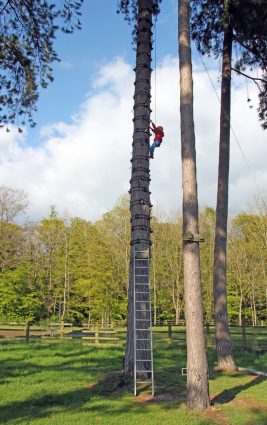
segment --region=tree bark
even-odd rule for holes
[[[153,321],[155,327],[157,324],[157,284],[156,269],[156,265],[155,246],[155,240],[154,242],[154,248],[153,253],[154,251],[153,260]]]
[[[63,306],[61,318],[61,321],[64,321],[67,309],[67,298],[69,287],[69,244],[67,232],[67,228],[65,228],[64,235],[65,243],[65,247],[64,266],[64,280],[63,299]]]
[[[215,335],[218,369],[231,370],[235,369],[235,365],[230,334],[228,321],[227,298],[226,275],[227,241],[228,200],[229,180],[230,135],[230,117],[231,95],[231,66],[232,44],[232,29],[229,25],[225,30],[224,35],[222,65],[221,100],[220,129],[219,156],[218,181],[217,198],[215,240],[214,257],[214,297],[215,319]]]
[[[205,349],[205,339],[203,319],[203,312],[201,288],[200,267],[199,243],[194,241],[190,242],[184,241],[183,246],[184,274],[185,308],[187,343],[187,390],[186,403],[189,408],[201,410],[207,408],[210,404],[209,395],[208,372],[208,368]],[[181,134],[182,170],[183,188],[183,229],[184,235],[188,233],[195,235],[199,233],[198,224],[198,206],[197,193],[195,140],[193,114],[193,88],[191,54],[189,23],[190,9],[190,0],[180,0],[178,9],[179,23],[179,56],[180,78],[180,100]]]
[[[128,317],[126,349],[124,363],[124,374],[126,379],[133,377],[134,369],[134,288],[133,275],[134,257],[135,249],[139,251],[150,249],[150,212],[151,208],[149,186],[150,178],[149,173],[149,154],[150,120],[151,76],[152,22],[153,0],[138,0],[138,9],[136,39],[136,56],[134,106],[134,116],[133,120],[134,124],[132,161],[131,186],[130,190],[131,230],[131,255],[129,279],[128,304]],[[151,367],[144,360],[144,364],[139,363],[140,369],[146,370]],[[146,302],[139,305],[140,310],[144,310],[144,317],[145,319]],[[148,331],[144,322],[144,334]],[[142,348],[147,348],[144,341]]]

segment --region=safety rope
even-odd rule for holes
[[[155,15],[154,22],[154,121],[157,126],[157,24],[157,15]]]

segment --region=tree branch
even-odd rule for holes
[[[256,85],[257,86],[259,91],[262,93],[263,93],[263,92],[262,88],[261,88],[259,83],[256,81],[259,81],[263,83],[267,83],[267,81],[261,78],[253,77],[250,76],[244,73],[237,69],[233,68],[231,68],[232,70],[238,74],[242,75],[247,78],[252,80]]]
[[[4,12],[10,2],[10,0],[7,0],[6,4],[5,5],[0,12],[0,15]]]
[[[264,65],[266,62],[266,58],[263,56],[261,54],[258,49],[254,48],[256,49],[251,48],[246,44],[241,41],[236,35],[235,33],[233,36],[233,37],[236,42],[246,50],[252,54],[253,55],[258,57],[262,62]]]
[[[246,74],[235,68],[230,68],[234,71],[239,74],[244,76],[249,79],[253,80],[254,82],[259,81],[264,82],[262,83],[266,83],[267,81],[267,80],[263,79],[264,78],[253,77]]]

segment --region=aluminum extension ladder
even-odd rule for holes
[[[151,388],[152,397],[154,395],[154,381],[153,358],[152,327],[151,302],[150,287],[150,262],[149,249],[144,251],[140,251],[134,249],[133,272],[134,294],[134,395],[137,396],[137,388],[139,384],[148,384]]]

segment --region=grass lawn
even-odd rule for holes
[[[97,424],[110,425],[147,425],[207,425],[211,424],[256,425],[267,425],[267,379],[242,373],[210,373],[210,389],[213,406],[206,412],[198,413],[187,410],[184,404],[186,378],[179,371],[185,364],[184,331],[174,333],[173,344],[168,341],[166,332],[155,332],[155,364],[156,396],[152,401],[144,392],[137,397],[132,396],[133,388],[117,387],[123,358],[123,348],[98,348],[83,346],[80,339],[62,341],[58,340],[34,340],[28,344],[18,340],[0,342],[0,424],[65,425],[93,425]],[[267,372],[267,353],[257,354],[239,349],[235,354],[237,365]],[[207,352],[211,369],[215,366],[215,354],[212,348]]]

